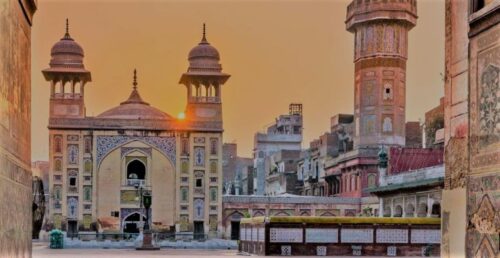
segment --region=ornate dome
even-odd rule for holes
[[[220,57],[218,50],[215,47],[211,46],[209,42],[206,40],[205,25],[204,23],[203,28],[203,36],[201,42],[190,51],[188,57],[190,64],[188,71],[201,72],[219,72],[223,69],[219,63]]]
[[[84,68],[83,61],[84,53],[83,49],[69,34],[68,23],[68,19],[66,22],[66,32],[63,38],[54,45],[51,50],[51,56],[50,67],[53,68],[58,68],[58,67],[82,69]]]
[[[173,118],[164,112],[158,109],[151,106],[148,102],[143,101],[137,89],[136,70],[134,70],[134,78],[133,89],[128,99],[120,104],[119,106],[110,109],[97,116],[98,118],[115,119],[153,120],[169,120]]]

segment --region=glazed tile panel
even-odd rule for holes
[[[270,228],[270,242],[273,243],[301,243],[303,242],[303,238],[302,229],[300,228]]]
[[[440,244],[441,240],[441,232],[440,230],[420,229],[413,229],[411,232],[411,243],[414,244]]]
[[[377,229],[376,234],[376,242],[379,243],[408,243],[408,230],[404,229]]]
[[[373,243],[373,229],[342,229],[341,232],[341,242],[344,243]]]
[[[306,231],[306,243],[338,243],[338,229],[315,228],[307,228]]]

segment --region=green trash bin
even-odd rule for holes
[[[50,246],[48,246],[52,249],[63,249],[64,241],[64,236],[63,232],[57,229],[53,229],[55,230],[50,231],[49,235],[50,239]]]

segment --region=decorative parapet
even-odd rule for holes
[[[104,130],[147,130],[168,131],[172,130],[195,131],[199,130],[202,131],[209,131],[222,132],[222,122],[188,121],[179,122],[175,120],[174,121],[162,120],[151,120],[115,119],[108,119],[110,118],[103,119],[92,117],[88,117],[84,118],[79,118],[75,119],[69,118],[50,118],[48,129],[75,129],[79,130],[81,129]]]
[[[396,20],[400,20],[408,23],[408,25],[413,27],[416,23],[417,15],[417,7],[416,0],[354,0],[348,5],[347,10],[346,21],[345,21],[347,30],[352,31],[357,24],[361,23],[387,19]]]
[[[275,196],[223,196],[223,203],[249,203],[272,204],[276,203],[281,204],[353,204],[357,205],[361,204],[361,198],[339,197],[332,197],[310,196],[289,196],[285,197]]]
[[[385,185],[379,185],[384,186],[394,184],[409,183],[423,180],[430,179],[444,178],[445,172],[444,165],[440,163],[440,165],[429,167],[418,169],[410,172],[394,175],[390,175],[385,177]]]

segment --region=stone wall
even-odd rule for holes
[[[18,1],[12,0],[0,1],[0,63],[0,195],[0,257],[17,258],[31,257],[31,240],[32,218],[31,214],[32,200],[31,189],[32,185],[31,170],[30,128],[31,118],[31,83],[30,79],[31,71],[31,57],[30,53],[32,16],[36,8],[35,2],[31,0]]]

